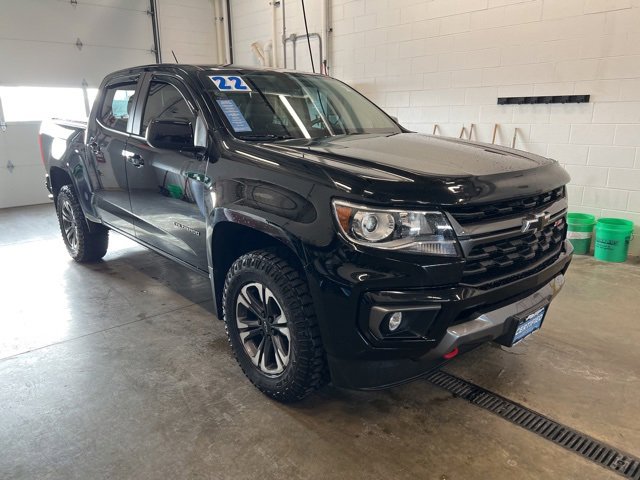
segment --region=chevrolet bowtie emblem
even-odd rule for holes
[[[521,230],[523,233],[528,232],[534,233],[542,229],[550,222],[551,214],[547,212],[542,213],[534,214],[529,214],[522,219],[522,226]]]

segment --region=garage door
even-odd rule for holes
[[[133,65],[154,63],[152,21],[147,12],[150,4],[148,0],[0,0],[0,98],[4,106],[3,110],[6,129],[0,128],[0,208],[47,202],[46,194],[42,186],[44,172],[40,159],[37,143],[37,135],[40,119],[50,116],[76,118],[85,116],[84,96],[82,88],[85,81],[91,95],[106,73]]]

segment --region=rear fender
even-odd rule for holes
[[[51,189],[55,203],[59,191],[62,186],[69,184],[74,188],[77,197],[86,218],[92,222],[99,223],[101,222],[96,213],[93,203],[93,191],[83,155],[84,153],[84,145],[77,143],[71,143],[63,156],[58,160],[50,157],[49,167],[49,173]],[[89,223],[89,228],[91,231],[91,224]]]

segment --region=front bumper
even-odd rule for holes
[[[548,305],[564,286],[565,280],[564,274],[560,273],[544,286],[532,294],[518,301],[489,312],[484,313],[468,321],[449,327],[444,336],[437,346],[426,354],[421,360],[426,360],[430,359],[437,360],[452,351],[476,344],[498,339],[506,335],[510,332],[515,316],[524,312],[533,311]]]
[[[548,304],[564,285],[564,276],[572,257],[573,250],[569,242],[565,242],[563,250],[555,262],[540,271],[489,290],[460,286],[441,288],[371,290],[359,292],[341,287],[333,292],[325,276],[320,284],[309,281],[316,301],[321,296],[318,314],[333,383],[338,386],[359,389],[379,389],[405,382],[421,376],[446,361],[442,356],[457,348],[461,353],[489,341],[499,341],[511,331],[516,321],[514,315]],[[414,309],[424,314],[426,325],[421,338],[379,339],[375,332],[371,332],[370,317],[376,306],[382,306],[383,313],[397,310]],[[356,329],[349,319],[357,318]]]

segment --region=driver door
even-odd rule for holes
[[[124,152],[130,197],[136,235],[141,241],[202,271],[207,272],[206,233],[206,214],[204,196],[207,190],[206,179],[206,159],[187,148],[183,150],[151,147],[145,138],[147,128],[152,121],[171,121],[188,122],[195,129],[197,114],[187,89],[178,78],[168,75],[147,75],[141,91],[141,114],[134,126],[138,131],[131,135]]]

